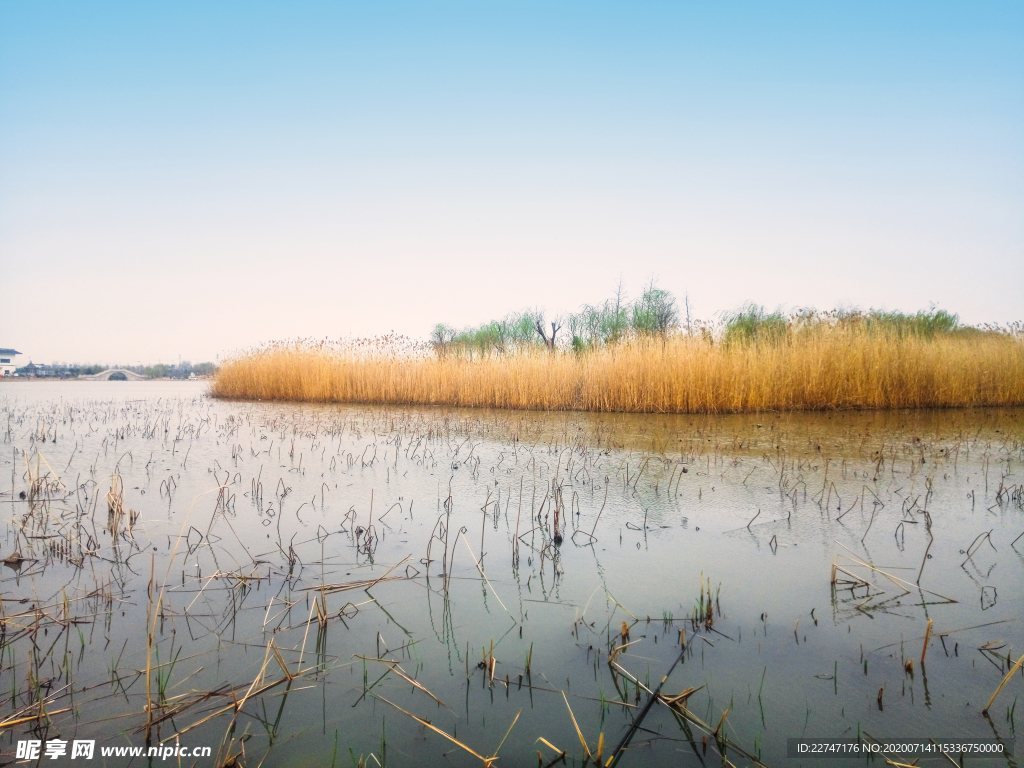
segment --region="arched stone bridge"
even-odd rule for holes
[[[78,380],[101,381],[140,381],[145,380],[145,377],[128,370],[122,369],[109,369],[94,375],[80,375]]]

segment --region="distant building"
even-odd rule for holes
[[[12,374],[16,371],[15,356],[22,354],[15,349],[5,348],[0,348],[0,370],[2,370],[2,375],[5,376]]]
[[[31,362],[27,366],[17,369],[18,375],[22,376],[38,378],[66,378],[69,374],[68,369],[64,366],[59,366],[43,364],[37,365]]]

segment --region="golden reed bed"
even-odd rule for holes
[[[278,344],[239,356],[222,366],[211,388],[214,397],[330,403],[417,404],[528,409],[690,413],[867,408],[910,408],[1024,404],[1024,343],[1012,335],[982,332],[945,334],[931,338],[836,328],[819,333],[796,334],[778,343],[730,345],[685,335],[638,338],[583,353],[531,349],[470,360],[463,356],[404,355],[304,343]]]

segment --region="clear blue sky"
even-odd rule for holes
[[[461,327],[531,305],[562,312],[606,297],[621,273],[634,295],[651,276],[678,295],[686,292],[703,318],[751,300],[773,307],[852,305],[914,310],[936,303],[974,322],[1024,319],[1024,3],[432,3],[109,3],[0,1],[0,341],[39,361],[197,361],[266,340],[402,332],[424,337],[439,320]]]

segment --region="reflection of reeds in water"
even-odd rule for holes
[[[992,559],[1021,553],[1018,512],[1024,503],[1018,467],[1022,409],[825,417],[657,419],[642,416],[576,417],[411,409],[236,408],[198,400],[137,402],[129,409],[90,404],[48,424],[98,424],[149,462],[133,465],[128,451],[84,453],[59,433],[71,456],[40,452],[34,433],[24,434],[3,506],[10,505],[0,620],[0,688],[10,692],[0,727],[36,734],[43,728],[124,728],[161,745],[183,735],[217,745],[213,765],[256,765],[309,729],[293,701],[322,685],[322,747],[330,747],[326,722],[342,682],[362,665],[362,692],[333,738],[334,766],[342,732],[354,765],[386,765],[388,740],[430,756],[454,747],[488,766],[521,759],[532,746],[552,749],[543,763],[634,764],[641,750],[691,748],[699,762],[715,755],[759,766],[773,701],[800,682],[771,663],[833,661],[832,673],[812,676],[863,693],[868,678],[877,686],[878,716],[899,724],[917,688],[937,679],[986,704],[993,732],[1003,703],[1011,730],[1023,660],[1001,639],[977,647],[1002,678],[964,684],[974,665],[949,636],[1012,622],[958,619],[995,606]],[[753,618],[751,604],[726,613],[702,570],[696,602],[680,578],[658,598],[670,600],[658,633],[643,609],[648,583],[624,593],[614,583],[635,574],[593,571],[593,592],[566,634],[566,620],[531,613],[538,599],[571,610],[545,582],[544,560],[587,574],[572,548],[609,543],[619,521],[606,517],[623,498],[635,498],[625,526],[645,538],[657,529],[641,499],[692,502],[709,473],[739,490],[762,485],[782,506],[737,511],[736,528],[764,559],[785,556],[807,518],[833,520],[839,537],[831,574],[832,622],[812,608],[809,620],[848,636],[847,663],[815,653],[811,625],[784,595],[773,608],[781,631],[774,637],[762,612],[756,644],[781,655],[757,670],[728,649],[739,647]],[[1007,519],[996,529],[954,529],[932,490],[959,473],[955,501]],[[153,452],[170,456],[201,426],[217,436],[185,466],[186,451],[178,450],[183,473],[152,475]],[[956,601],[929,590],[947,562],[982,589],[981,601]],[[413,496],[387,484],[415,467],[429,481],[414,492],[418,517],[424,500],[435,505],[411,542],[387,535],[412,528]],[[716,702],[705,678],[720,669],[748,677],[748,701]],[[258,550],[264,483],[286,529]],[[853,656],[864,620],[879,621],[891,644]],[[340,472],[355,475],[379,462],[386,476],[368,477],[367,500],[357,505]],[[905,565],[877,566],[865,547],[893,535]],[[462,692],[451,671],[465,664],[465,719],[439,697]],[[55,405],[10,408],[13,424],[36,422]],[[684,576],[717,554],[694,548],[673,572]],[[907,610],[921,620],[922,637],[902,637]],[[433,478],[435,469],[461,467],[464,485]],[[197,478],[208,490],[172,507],[179,480],[188,497]],[[693,686],[683,688],[667,663],[677,654]],[[867,662],[898,645],[901,665]],[[374,703],[386,703],[410,722],[395,726]],[[309,495],[318,494],[322,526],[306,515]],[[420,625],[409,607],[425,591],[427,600]],[[473,625],[481,599],[495,625]],[[474,541],[478,508],[483,514],[480,559]],[[243,644],[258,651],[246,661],[233,651]],[[670,741],[659,733],[674,722],[680,733]],[[988,485],[988,463],[1006,468]],[[267,735],[242,729],[249,720],[261,724]],[[612,707],[623,714],[623,723],[605,721]],[[825,578],[812,562],[807,579]],[[388,647],[396,628],[407,637]],[[931,564],[930,550],[948,556]]]
[[[228,398],[328,402],[453,405],[458,406],[634,412],[733,412],[761,410],[932,407],[1024,404],[1024,345],[1017,336],[981,331],[924,336],[853,326],[796,332],[773,342],[729,343],[697,336],[642,337],[580,353],[526,348],[508,354],[479,357],[391,354],[379,348],[332,347],[302,343],[272,345],[240,356],[221,367],[212,389],[213,395]]]

